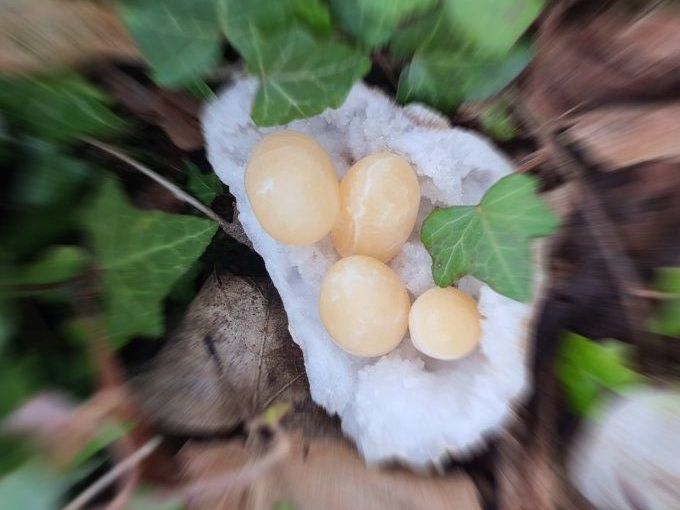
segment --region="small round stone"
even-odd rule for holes
[[[358,356],[371,357],[386,354],[399,345],[407,331],[410,299],[404,286],[396,273],[385,264],[371,257],[357,255],[342,259],[333,265],[326,274],[322,283],[319,302],[320,317],[326,329],[337,345],[347,352]]]
[[[247,195],[256,217],[264,230],[275,239],[285,244],[308,245],[317,242],[329,233],[335,223],[340,205],[338,179],[330,157],[318,143],[304,134],[291,131],[280,131],[264,137],[253,150],[245,175],[245,187]]]
[[[412,342],[419,351],[433,358],[444,360],[452,360],[462,358],[471,352],[478,344],[481,336],[480,315],[475,301],[463,291],[452,287],[444,288],[435,287],[427,291],[415,300],[411,308],[409,316],[409,329]]]
[[[417,177],[411,165],[401,156],[387,152],[380,152],[363,158],[353,165],[342,180],[340,185],[341,207],[339,216],[331,234],[334,246],[341,256],[347,256],[355,254],[371,256],[385,262],[391,260],[399,251],[412,232],[416,221],[420,200],[420,189]]]

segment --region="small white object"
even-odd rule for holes
[[[440,463],[448,454],[461,457],[484,444],[485,438],[499,430],[512,415],[512,406],[528,387],[526,360],[532,305],[519,303],[500,295],[471,277],[463,278],[457,286],[472,295],[482,316],[479,348],[463,359],[442,362],[418,354],[407,337],[393,353],[377,358],[362,358],[346,353],[335,344],[319,319],[318,302],[323,276],[339,258],[328,237],[310,246],[287,246],[276,241],[264,231],[252,211],[243,187],[243,177],[251,150],[264,135],[284,128],[302,132],[314,138],[330,155],[340,179],[357,160],[376,152],[387,151],[400,155],[411,164],[417,175],[422,194],[415,228],[397,256],[390,263],[414,298],[434,285],[431,273],[431,259],[419,239],[421,221],[437,206],[477,204],[491,184],[511,172],[511,164],[484,139],[475,133],[420,121],[428,110],[422,106],[416,115],[396,105],[383,94],[360,83],[354,86],[342,107],[277,128],[257,128],[250,119],[250,109],[257,86],[255,79],[243,78],[237,80],[206,107],[202,120],[208,155],[216,174],[228,185],[237,202],[239,218],[255,249],[261,254],[287,311],[291,335],[302,349],[313,399],[331,414],[339,414],[344,432],[354,440],[368,463],[397,460],[417,469]],[[428,117],[441,120],[437,114]]]
[[[577,488],[598,510],[680,510],[680,395],[678,391],[641,387],[614,398],[580,434],[573,448],[569,468],[570,477]]]

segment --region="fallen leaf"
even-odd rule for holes
[[[0,3],[0,73],[12,74],[46,71],[71,67],[97,60],[108,59],[129,59],[137,57],[139,53],[134,43],[129,37],[110,4],[80,0],[9,0]]]
[[[132,381],[140,403],[161,429],[178,433],[208,433],[228,430],[251,418],[275,402],[291,402],[296,411],[286,420],[290,425],[322,430],[330,420],[311,403],[301,354],[288,333],[286,315],[275,289],[268,280],[244,278],[231,275],[209,278],[191,305],[182,323],[148,369]]]
[[[189,510],[224,510],[236,508],[251,510],[268,510],[284,502],[299,510],[392,509],[431,510],[455,508],[459,510],[480,510],[481,506],[475,485],[469,477],[461,472],[450,473],[444,476],[417,474],[398,468],[367,467],[352,446],[344,440],[316,439],[307,442],[298,435],[285,437],[288,448],[277,462],[266,463],[263,459],[269,451],[261,445],[246,444],[234,441],[220,445],[208,445],[190,444],[180,452],[186,466],[185,480],[199,484],[206,478],[217,480],[223,475],[227,489],[209,494],[205,492],[190,502]]]
[[[199,120],[200,100],[185,92],[163,89],[153,86],[143,85],[130,76],[115,68],[108,68],[103,75],[104,84],[110,94],[135,115],[162,128],[173,143],[179,148],[185,151],[194,151],[203,147],[203,139]]]
[[[671,7],[648,10],[643,15],[633,16],[619,4],[607,9],[596,3],[581,1],[555,3],[550,13],[541,25],[537,40],[537,53],[522,91],[524,98],[532,112],[541,122],[549,122],[574,109],[585,110],[600,106],[628,101],[658,100],[673,97],[680,86],[680,14],[677,8]]]
[[[584,150],[589,160],[606,170],[614,170],[650,161],[666,161],[680,163],[680,103],[659,104],[655,103],[641,104],[604,107],[576,116],[569,121],[570,127],[565,131],[568,138]]]
[[[82,454],[84,447],[92,449],[91,441],[97,439],[102,448],[111,441],[103,442],[104,436],[99,436],[100,432],[113,424],[112,413],[122,404],[122,393],[113,390],[99,392],[81,405],[61,393],[47,392],[36,395],[9,415],[1,424],[0,430],[6,434],[18,434],[25,435],[37,441],[57,465],[65,466]],[[114,440],[119,436],[110,436],[111,428],[104,433]]]

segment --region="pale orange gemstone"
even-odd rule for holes
[[[475,301],[463,291],[452,287],[444,288],[435,287],[429,290],[416,299],[411,308],[409,316],[409,329],[412,342],[419,351],[433,358],[444,360],[450,360],[462,358],[471,352],[478,344],[481,336],[480,315]]]
[[[317,242],[330,232],[338,215],[340,204],[338,179],[330,157],[318,143],[304,134],[291,131],[280,131],[264,137],[253,150],[245,175],[245,186],[247,195],[254,212],[263,229],[275,239],[283,243],[297,245],[308,245]]]
[[[342,259],[333,265],[324,277],[321,288],[319,303],[319,310],[322,323],[337,345],[346,351],[357,356],[371,357],[386,354],[399,345],[407,331],[410,300],[405,287],[395,272],[385,264],[373,258],[359,255]]]
[[[340,213],[331,235],[334,246],[341,256],[357,254],[370,256],[386,262],[392,259],[399,251],[412,232],[416,221],[420,200],[420,189],[416,174],[410,164],[400,156],[387,152],[381,152],[363,158],[353,165],[342,180],[340,186],[341,206]]]

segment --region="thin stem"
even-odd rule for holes
[[[250,242],[242,231],[233,223],[229,223],[195,198],[170,181],[151,169],[127,155],[117,148],[90,138],[86,137],[82,139],[89,144],[124,162],[158,183],[171,192],[174,196],[190,205],[217,223],[224,232],[231,237],[244,244],[251,246]]]
[[[62,510],[80,510],[94,497],[121,476],[137,466],[154,451],[158,448],[162,441],[161,436],[154,436],[135,452],[115,466],[81,493],[67,505]]]

